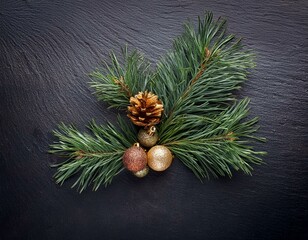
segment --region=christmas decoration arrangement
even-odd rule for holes
[[[222,176],[232,176],[232,171],[241,171],[247,174],[251,174],[253,164],[263,163],[261,157],[265,152],[254,150],[251,143],[256,140],[265,141],[253,134],[257,131],[257,118],[247,118],[249,99],[236,100],[234,93],[246,79],[249,69],[254,67],[254,54],[242,45],[240,40],[233,35],[226,34],[226,21],[220,18],[214,21],[212,13],[208,12],[203,19],[199,18],[197,28],[188,23],[184,26],[184,33],[174,41],[172,50],[158,62],[155,68],[151,68],[149,63],[138,51],[130,52],[124,47],[121,61],[111,52],[110,62],[105,64],[104,68],[91,73],[91,86],[95,91],[97,97],[119,111],[117,123],[108,122],[102,126],[92,121],[88,127],[90,132],[81,132],[71,125],[61,124],[54,134],[58,140],[52,144],[50,152],[65,158],[66,160],[56,165],[57,169],[55,177],[57,183],[62,184],[70,177],[77,175],[74,185],[80,192],[90,186],[96,191],[102,183],[106,186],[111,183],[114,177],[123,171],[130,171],[135,177],[143,178],[151,171],[165,171],[172,166],[172,161],[180,161],[200,179]]]

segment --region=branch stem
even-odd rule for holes
[[[174,107],[172,108],[168,117],[169,118],[173,116],[174,111],[177,107],[180,102],[180,100],[184,99],[187,95],[193,86],[200,78],[206,69],[207,68],[207,64],[209,60],[211,55],[211,51],[206,47],[205,47],[203,60],[202,61],[200,64],[199,70],[198,71],[194,77],[190,82],[190,83],[184,92],[182,96],[178,99],[174,105]]]
[[[115,78],[113,79],[116,84],[120,86],[122,93],[123,91],[128,98],[129,98],[133,95],[132,94],[127,84],[125,84],[124,79],[123,75],[122,77],[121,75],[120,78]]]
[[[214,141],[223,140],[231,141],[231,142],[235,141],[235,138],[230,135],[234,135],[234,133],[233,132],[229,132],[229,133],[225,135],[217,136],[202,140],[205,142],[210,142]],[[182,139],[180,140],[174,141],[163,144],[168,146],[173,145],[178,145],[185,144],[185,141],[189,141],[189,143],[198,144],[201,142],[197,140]]]
[[[105,152],[85,152],[81,150],[77,150],[79,151],[75,151],[74,154],[76,155],[76,159],[80,159],[84,157],[98,157],[102,156],[100,157],[107,156],[113,154],[118,154],[123,153],[123,151],[119,151]]]

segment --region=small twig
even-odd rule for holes
[[[205,56],[202,62],[201,62],[199,70],[193,79],[192,79],[190,84],[186,90],[183,95],[183,97],[187,97],[186,96],[191,89],[192,87],[202,75],[206,69],[207,68],[207,64],[210,58],[211,54],[210,50],[206,47],[204,51],[204,54]]]
[[[196,82],[202,75],[206,69],[207,68],[207,64],[211,56],[211,51],[206,47],[205,46],[204,53],[204,58],[201,63],[200,66],[199,70],[195,76],[191,81],[191,82],[185,91],[180,99],[177,100],[179,100],[185,98],[191,89],[192,87]],[[177,105],[178,101],[174,105],[174,106],[170,112],[169,117],[173,115],[174,110]]]
[[[200,68],[196,75],[192,80],[190,86],[194,84],[202,75],[206,69],[207,65],[206,64],[208,61],[211,55],[211,52],[210,51],[206,46],[205,51],[205,57],[201,64],[200,63]]]
[[[234,136],[234,132],[230,132],[226,135],[226,139],[232,142],[236,140],[236,138]]]
[[[128,84],[125,84],[123,76],[119,76],[121,77],[119,79],[115,78],[113,78],[113,80],[116,84],[120,86],[122,92],[123,92],[128,96],[126,97],[131,97],[132,95],[132,94],[128,86],[126,85]]]
[[[81,150],[77,150],[79,151],[75,151],[74,154],[76,156],[75,159],[78,160],[82,159],[84,157],[88,157],[91,156],[89,157],[97,156],[95,157],[99,156],[110,155],[110,152],[85,152]],[[122,153],[122,151],[113,151],[115,152],[111,152],[114,153]]]
[[[217,136],[205,139],[206,142],[209,142],[223,140],[230,141],[232,142],[236,140],[236,138],[231,136],[234,135],[234,132],[229,132],[229,133],[225,135]],[[163,145],[168,145],[168,146],[172,145],[176,145],[185,144],[185,139],[181,139],[183,140],[179,140],[171,142],[166,143]],[[194,143],[199,144],[200,141],[194,140],[196,141],[190,140],[189,139],[189,143]]]

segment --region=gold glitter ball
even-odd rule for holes
[[[136,177],[141,178],[145,177],[148,173],[149,172],[149,168],[147,165],[145,168],[139,171],[133,173]]]
[[[141,145],[147,148],[149,148],[153,146],[157,143],[158,139],[158,135],[156,130],[153,130],[151,133],[151,129],[149,130],[144,129],[140,129],[138,133],[138,140]],[[155,127],[153,126],[150,128],[155,129]]]
[[[166,147],[162,145],[156,145],[149,150],[147,154],[148,160],[148,166],[152,169],[156,171],[163,171],[167,169],[171,164],[173,160],[173,156],[170,150]]]

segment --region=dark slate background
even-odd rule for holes
[[[4,1],[0,1],[0,107],[0,159],[0,239],[213,239],[308,239],[307,229],[308,199],[307,185],[308,175],[307,149],[308,141],[307,121],[308,85],[307,81],[308,65],[308,2],[303,0],[247,1],[174,1],[100,1],[96,0],[78,1],[31,1]],[[226,178],[200,183],[189,170],[176,160],[168,171],[161,174],[152,174],[141,180],[122,172],[107,189],[101,188],[96,192],[88,190],[81,194],[70,188],[72,181],[59,188],[51,178],[55,171],[48,166],[58,161],[57,157],[47,154],[48,146],[54,139],[50,132],[60,122],[73,123],[81,129],[93,118],[100,122],[115,119],[116,112],[108,109],[104,103],[97,102],[88,85],[89,79],[87,74],[100,65],[102,59],[106,59],[110,49],[118,53],[121,46],[127,43],[130,47],[139,49],[154,63],[170,49],[173,38],[181,33],[183,21],[190,19],[195,22],[198,15],[202,15],[206,9],[213,11],[216,17],[223,16],[229,20],[229,31],[243,37],[245,43],[257,52],[257,64],[240,94],[251,98],[251,115],[261,117],[259,134],[268,138],[268,144],[258,144],[256,148],[269,152],[265,159],[266,165],[256,166],[252,177],[236,172],[232,180]]]

